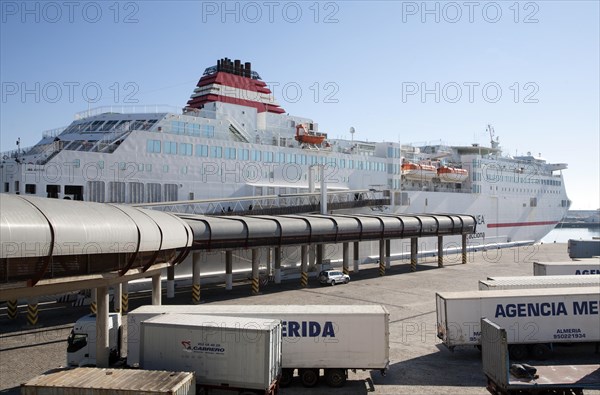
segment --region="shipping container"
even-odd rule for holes
[[[77,368],[71,369],[57,369],[36,377],[21,385],[21,395],[127,395],[142,394],[195,395],[196,389],[194,374],[189,372],[152,371],[125,369]]]
[[[148,370],[172,370],[191,371],[195,373],[197,383],[205,387],[209,387],[245,390],[259,390],[263,393],[271,393],[276,389],[281,371],[281,324],[280,320],[243,317],[234,317],[202,315],[164,314],[141,322],[140,368]]]
[[[589,259],[589,260],[561,262],[533,262],[533,275],[537,276],[554,275],[581,275],[600,274],[600,259]]]
[[[480,344],[480,319],[486,317],[509,330],[508,343],[515,345],[540,345],[531,348],[514,347],[513,354],[526,356],[529,351],[542,360],[550,354],[549,344],[563,342],[600,342],[600,294],[595,286],[581,288],[560,288],[454,292],[436,293],[436,303],[438,336],[446,346],[451,349],[457,346]]]
[[[317,384],[322,370],[326,380],[330,386],[338,387],[345,384],[348,369],[378,369],[384,374],[389,364],[389,313],[382,305],[195,305],[165,306],[147,305],[132,311],[128,314],[128,324],[127,363],[131,366],[139,365],[139,330],[141,322],[156,315],[168,313],[221,315],[281,319],[283,340],[282,355],[282,364],[283,368],[282,385],[287,385],[297,368],[303,386],[313,386]]]
[[[600,257],[600,239],[582,240],[568,239],[568,253],[570,258],[585,258]]]
[[[529,276],[507,277],[488,277],[488,280],[479,280],[479,290],[523,289],[546,288],[590,287],[596,287],[600,293],[600,275],[589,275],[585,276],[577,275],[556,275],[552,276]]]

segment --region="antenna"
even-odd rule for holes
[[[353,137],[355,133],[356,132],[354,127],[350,127],[350,130],[349,131],[351,135],[351,140],[353,143]]]

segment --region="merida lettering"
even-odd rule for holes
[[[508,304],[504,305],[498,304],[496,308],[495,317],[510,317],[508,318],[517,317],[542,316],[553,316],[568,315],[566,307],[563,302],[544,302],[542,303],[530,303]]]
[[[335,333],[333,323],[330,321],[326,321],[322,326],[319,322],[313,321],[282,321],[282,337],[335,337]]]

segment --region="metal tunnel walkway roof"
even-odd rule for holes
[[[285,246],[318,243],[332,243],[463,234],[474,233],[476,226],[475,217],[450,214],[396,215],[343,214],[327,215],[313,214],[266,216],[207,216],[187,214],[173,214],[123,205],[70,201],[14,195],[0,194],[0,284],[26,282],[27,286],[32,286],[42,279],[117,272],[120,277],[132,269],[144,272],[156,264],[178,264],[192,250],[237,249]]]
[[[0,194],[0,260],[0,282],[28,281],[31,286],[44,277],[59,277],[106,272],[118,270],[122,274],[133,268],[149,269],[154,263],[175,262],[183,258],[183,254],[192,243],[192,232],[187,223],[172,215],[152,210],[137,209],[130,206],[40,198],[17,195]]]
[[[189,225],[194,233],[193,249],[238,249],[255,247],[278,246],[318,243],[331,243],[446,235],[459,235],[475,232],[476,222],[474,217],[467,215],[426,214],[422,215],[387,215],[347,214],[321,215],[317,214],[262,216],[207,216],[179,214]]]

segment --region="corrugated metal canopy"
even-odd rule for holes
[[[41,198],[4,194],[0,194],[0,234],[2,246],[0,254],[0,258],[20,258],[48,255],[49,246],[53,246],[52,256],[144,252],[185,248],[191,245],[192,237],[191,229],[184,221],[167,213],[117,205]]]
[[[445,235],[460,235],[474,232],[476,225],[474,217],[467,215],[433,215],[429,214],[419,215],[353,215],[345,214],[323,215],[314,214],[265,216],[209,216],[185,214],[180,216],[192,227],[194,238],[194,249],[236,249],[252,247],[318,243],[370,240]]]

